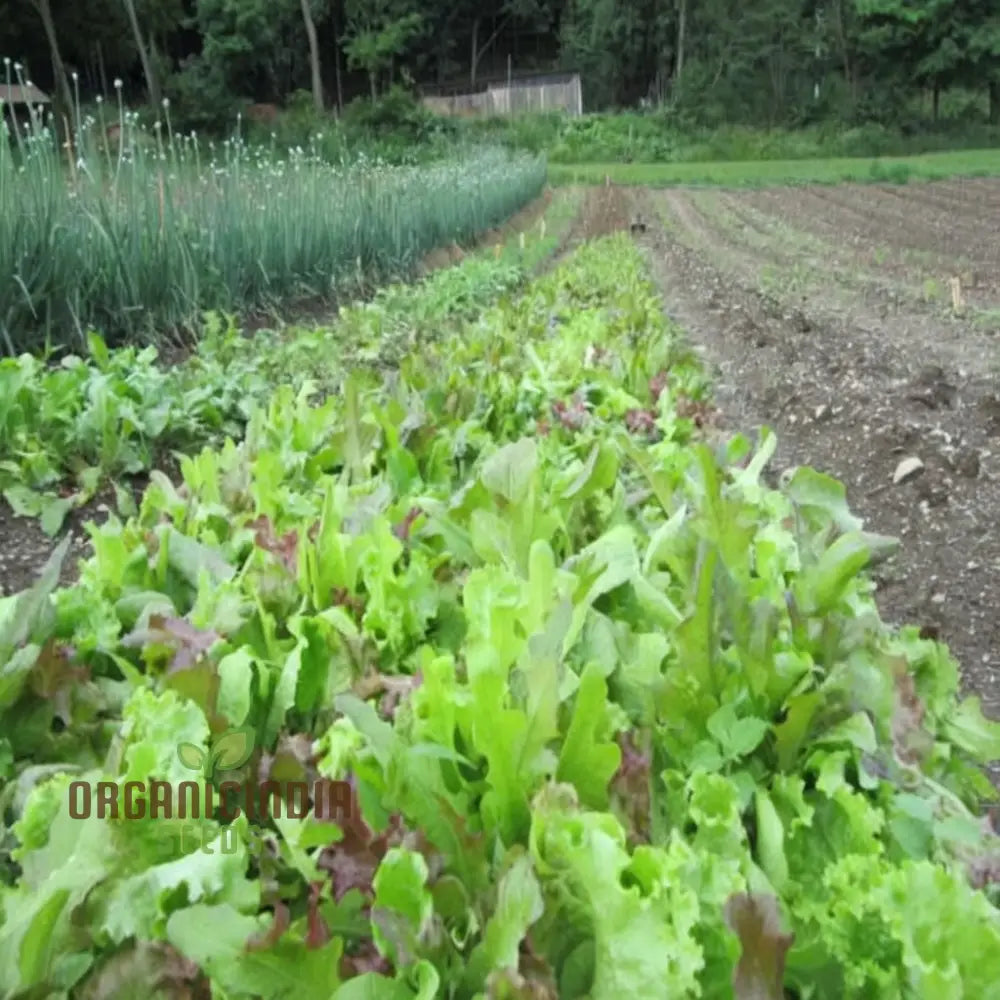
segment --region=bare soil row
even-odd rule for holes
[[[982,695],[987,712],[1000,716],[1000,490],[1000,342],[971,317],[951,317],[942,304],[891,291],[895,287],[916,288],[929,279],[945,281],[954,271],[944,219],[955,218],[963,241],[965,267],[985,276],[982,301],[1000,301],[993,264],[997,251],[991,214],[983,205],[1000,205],[1000,182],[878,188],[860,186],[744,192],[632,191],[633,211],[663,222],[640,237],[672,318],[681,324],[717,375],[716,395],[734,430],[750,433],[765,424],[779,434],[778,468],[806,463],[844,480],[851,505],[872,529],[902,538],[903,550],[879,576],[879,606],[887,622],[915,624],[947,642],[961,665],[966,685]],[[924,462],[921,473],[894,486],[891,479],[901,459],[912,455]],[[762,286],[760,274],[765,267],[797,278]]]

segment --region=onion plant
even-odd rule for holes
[[[6,124],[0,142],[0,346],[11,354],[52,345],[80,349],[89,329],[99,330],[111,344],[197,328],[203,310],[242,312],[270,308],[300,297],[334,297],[356,283],[406,275],[427,251],[454,241],[462,243],[499,223],[539,193],[545,182],[545,160],[492,148],[472,149],[453,160],[420,167],[393,167],[362,157],[348,165],[323,162],[317,144],[285,154],[242,141],[239,125],[231,138],[219,142],[173,131],[165,100],[160,123],[145,131],[123,105],[119,81],[117,108],[99,103],[95,115],[84,117],[77,106],[66,130],[34,109],[29,122]]]

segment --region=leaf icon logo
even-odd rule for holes
[[[229,730],[218,738],[207,752],[203,748],[188,742],[178,743],[177,754],[180,764],[193,771],[201,771],[207,779],[211,780],[216,770],[234,770],[243,766],[252,755],[255,743],[253,727],[242,727]]]
[[[208,755],[203,749],[189,742],[182,742],[178,744],[177,752],[178,758],[183,766],[194,771],[200,771]]]

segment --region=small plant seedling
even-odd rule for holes
[[[923,297],[925,301],[930,302],[938,301],[942,295],[942,287],[936,279],[930,278],[924,281],[922,288]]]

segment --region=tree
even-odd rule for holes
[[[617,6],[614,0],[570,0],[562,22],[562,56],[564,63],[581,73],[586,106],[606,106],[617,102],[622,92],[624,75],[634,54],[624,51],[618,37],[617,24]]]
[[[301,37],[302,13],[299,0],[197,0],[195,25],[202,38],[201,57],[206,65],[198,72],[216,74],[232,94],[244,96],[259,95],[266,91],[271,99],[295,88],[294,73],[288,69],[302,53]]]
[[[965,58],[963,66],[962,83],[972,89],[986,88],[989,102],[989,121],[994,124],[1000,124],[1000,7],[992,0],[963,0],[957,6],[955,13],[959,22]]]
[[[683,69],[686,35],[687,20],[688,0],[678,0],[678,18],[676,52],[676,81],[678,86],[680,85]]]
[[[581,73],[587,107],[596,107],[634,103],[648,95],[651,89],[661,90],[664,65],[669,65],[676,31],[676,7],[672,0],[647,0],[626,6],[613,0],[571,0],[563,16],[561,37],[563,64]]]
[[[345,49],[350,64],[365,71],[368,76],[372,100],[377,97],[379,74],[392,68],[396,59],[402,56],[423,25],[423,16],[410,7],[408,0],[346,0],[345,9],[347,25]]]
[[[50,0],[30,0],[40,18],[49,48],[56,96],[56,109],[57,122],[61,120],[66,134],[66,140],[70,142],[72,111],[74,104],[73,97],[62,56],[51,7]]]
[[[492,7],[473,0],[471,12],[472,20],[470,55],[470,85],[474,88],[476,84],[478,68],[482,59],[495,43],[503,30],[513,23],[519,22],[537,29],[546,27],[551,23],[552,13],[543,0],[506,0]],[[481,25],[488,19],[492,20],[493,30],[483,41],[481,38]]]
[[[134,0],[123,0],[146,81],[148,97],[155,108],[159,108],[161,104],[161,90],[157,73],[146,44],[143,37],[135,7]]]
[[[323,91],[323,85],[317,32],[312,9],[312,0],[301,0],[301,8],[308,41],[313,99],[316,110],[321,113],[325,105]]]
[[[933,118],[938,119],[940,93],[943,88],[960,80],[967,68],[969,58],[961,14],[962,0],[855,0],[862,19],[862,40],[870,56],[882,60],[894,60],[894,70],[933,90]]]
[[[337,1],[332,18],[333,42],[335,69],[335,81],[338,113],[342,111],[344,105],[342,76],[341,71],[341,40],[343,5],[342,0]]]
[[[462,77],[474,87],[507,56],[520,68],[565,68],[580,72],[588,109],[631,106],[650,96],[662,103],[669,94],[673,119],[699,123],[794,124],[848,112],[852,120],[902,124],[914,94],[933,93],[935,109],[948,88],[976,90],[989,98],[991,119],[1000,123],[1000,0],[753,0],[520,0],[85,0],[0,0],[0,52],[32,67],[34,81],[54,94],[60,122],[68,119],[77,82],[83,96],[108,89],[109,79],[124,78],[127,94],[143,84],[154,104],[168,91],[186,123],[232,120],[239,98],[276,103],[297,90],[311,89],[310,105],[321,110],[336,88],[338,108],[360,88],[374,95],[404,72],[418,81]],[[341,73],[344,56],[352,73]]]

